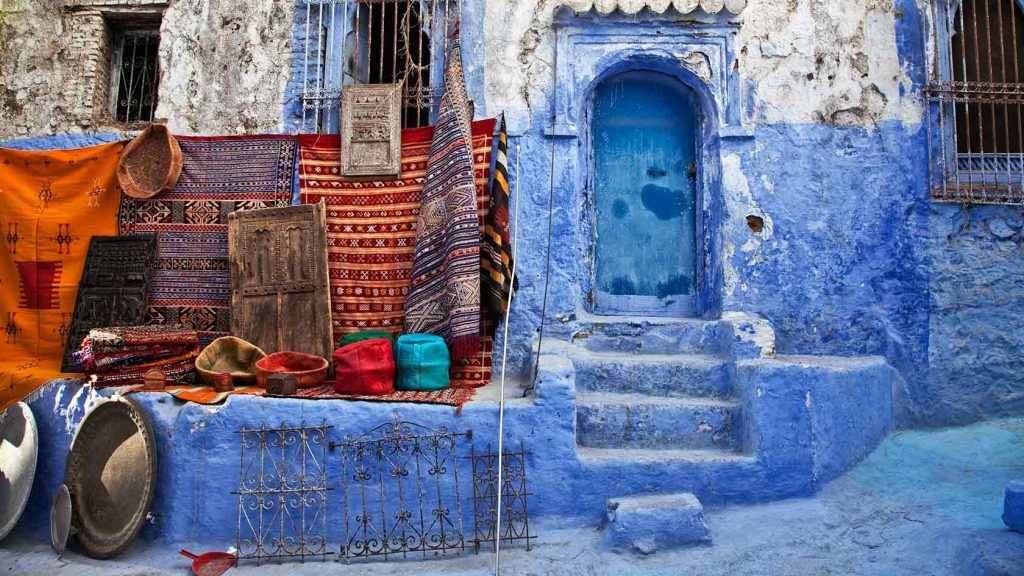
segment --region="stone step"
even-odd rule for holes
[[[587,350],[598,352],[614,352],[634,354],[662,354],[718,352],[722,350],[726,325],[720,320],[653,318],[622,316],[588,316],[581,321],[585,327],[572,334],[573,343]]]
[[[609,499],[604,529],[605,540],[612,549],[638,552],[644,554],[710,542],[711,538],[710,531],[704,517],[702,503],[691,493],[681,493],[634,496]]]
[[[577,395],[577,443],[582,447],[605,448],[689,449],[713,449],[734,450],[742,445],[741,413],[740,406],[734,402],[703,398],[668,398],[626,394],[602,393],[585,393]]]
[[[597,353],[577,349],[571,354],[576,374],[576,386],[579,391],[643,394],[652,396],[728,398],[732,391],[730,364],[724,359],[713,355],[695,354],[633,355],[618,353]]]

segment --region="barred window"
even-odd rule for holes
[[[159,28],[146,28],[144,29],[115,29],[111,65],[111,112],[114,119],[127,124],[147,123],[153,120],[156,105],[159,76]]]
[[[300,68],[302,83],[302,129],[323,132],[337,132],[341,85],[402,82],[403,128],[429,125],[433,119],[435,95],[443,69],[443,60],[452,24],[458,17],[462,0],[308,0],[300,7],[297,18],[304,34]]]
[[[1024,14],[1017,0],[963,0],[959,2],[940,2],[931,6],[932,37],[935,53],[929,64],[929,82],[924,92],[930,104],[929,140],[932,196],[934,200],[970,203],[1024,204],[1024,62]]]

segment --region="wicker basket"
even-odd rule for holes
[[[174,187],[182,170],[183,157],[179,144],[164,124],[150,124],[135,138],[124,149],[117,168],[117,174],[120,186],[125,194],[134,198],[147,199]]]

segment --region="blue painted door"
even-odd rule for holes
[[[697,263],[696,220],[698,160],[697,151],[698,104],[694,92],[672,77],[654,72],[626,72],[607,79],[595,90],[592,112],[592,146],[594,157],[594,312],[602,314],[692,315],[696,310]]]

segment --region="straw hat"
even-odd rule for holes
[[[126,146],[122,153],[117,169],[117,174],[120,186],[125,194],[134,198],[146,199],[173,188],[177,182],[183,166],[183,157],[179,144],[164,124],[150,124]]]

